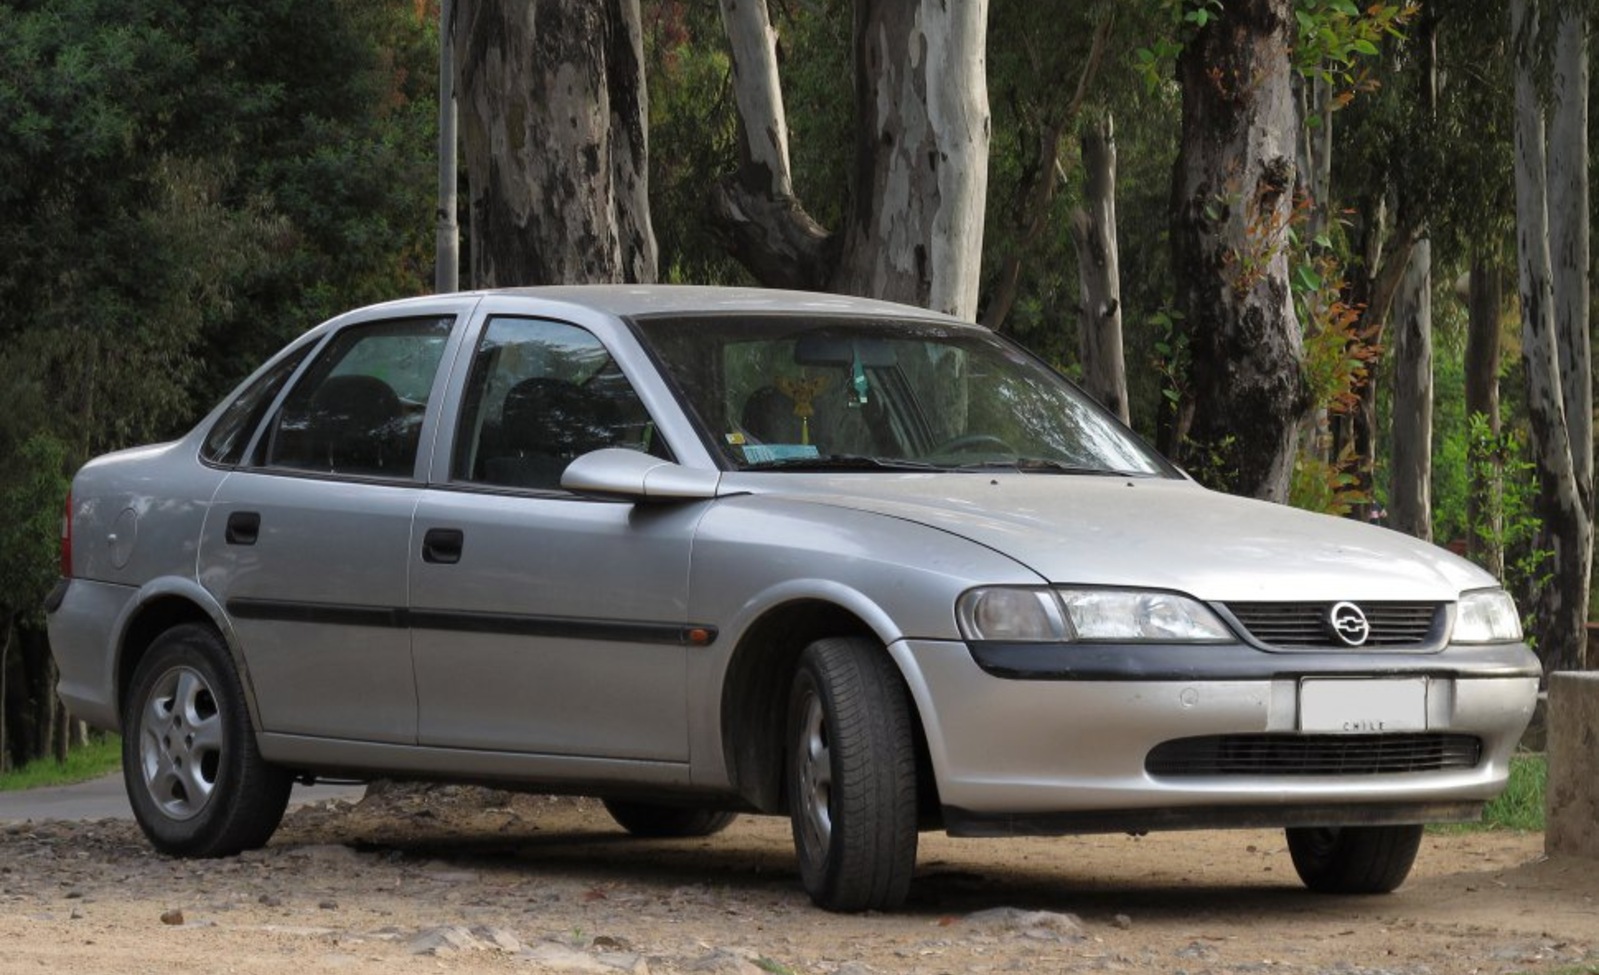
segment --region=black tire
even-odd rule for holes
[[[802,883],[814,902],[824,909],[841,912],[894,909],[905,901],[913,874],[918,836],[916,766],[911,708],[902,678],[882,646],[866,639],[834,638],[816,641],[803,652],[792,685],[788,717],[787,797]]]
[[[1304,884],[1313,891],[1332,894],[1382,894],[1392,892],[1402,884],[1411,870],[1423,836],[1423,825],[1291,828],[1286,830],[1288,846],[1295,868]]]
[[[137,666],[124,699],[122,719],[124,780],[135,818],[153,845],[164,854],[185,857],[221,857],[264,846],[281,821],[292,785],[291,775],[261,759],[239,678],[221,636],[209,626],[186,623],[160,635]]]
[[[605,799],[602,804],[615,822],[632,835],[647,838],[690,838],[711,836],[727,828],[738,817],[735,812],[621,800]]]

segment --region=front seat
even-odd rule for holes
[[[313,395],[308,410],[311,467],[332,472],[376,476],[406,477],[412,474],[404,446],[404,412],[399,397],[387,383],[376,377],[364,375],[342,375],[329,378]]]
[[[563,469],[576,457],[616,442],[612,403],[569,381],[540,377],[520,381],[507,392],[502,409],[496,455],[484,461],[483,476],[488,483],[519,487],[558,488]]]

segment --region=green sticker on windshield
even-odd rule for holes
[[[745,444],[742,448],[744,459],[748,464],[758,464],[791,459],[811,459],[820,457],[819,449],[815,445],[792,444]]]

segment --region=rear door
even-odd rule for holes
[[[426,410],[444,382],[457,314],[447,303],[438,313],[363,322],[343,328],[324,343],[264,423],[245,462],[223,481],[208,517],[199,555],[202,583],[224,605],[241,641],[263,728],[266,732],[401,743],[416,741],[416,694],[405,615],[411,524],[422,491],[419,477],[436,420]]]

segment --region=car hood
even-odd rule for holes
[[[868,511],[946,531],[1008,555],[1053,583],[1171,589],[1211,601],[1352,600],[1454,600],[1461,591],[1498,585],[1491,575],[1449,552],[1388,529],[1210,491],[1191,482],[1149,478],[1004,473],[819,475],[789,473],[728,476],[722,488]]]

